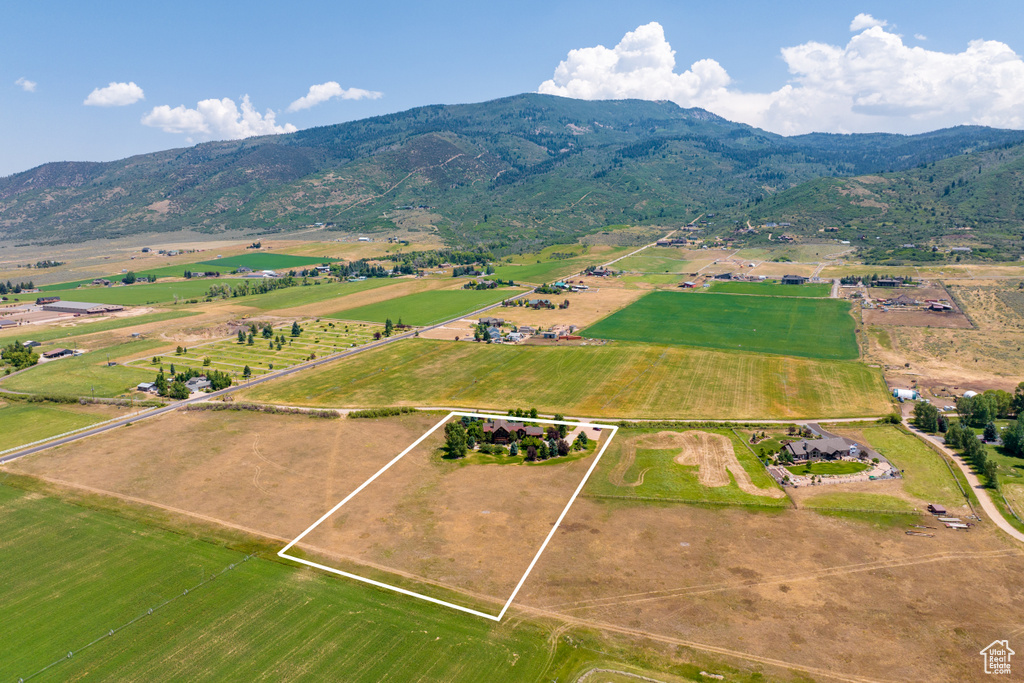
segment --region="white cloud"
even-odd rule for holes
[[[856,32],[864,29],[878,27],[884,27],[888,25],[887,20],[878,20],[871,15],[866,13],[859,13],[852,21],[849,28],[850,32]]]
[[[144,93],[141,87],[132,82],[111,82],[107,87],[94,89],[83,102],[84,105],[105,107],[124,106],[132,104],[144,99]]]
[[[209,99],[198,102],[195,110],[182,105],[172,108],[166,104],[155,107],[141,119],[144,125],[160,128],[166,132],[187,134],[191,137],[210,139],[239,139],[253,136],[294,132],[298,129],[292,124],[277,125],[275,112],[269,109],[262,115],[250,104],[249,96],[244,95],[241,102],[241,110],[231,98]]]
[[[773,92],[746,92],[734,87],[727,71],[714,59],[701,59],[680,73],[675,71],[675,55],[656,21],[628,33],[613,49],[600,46],[572,50],[538,92],[582,99],[624,99],[670,100],[684,107],[701,107],[727,118],[788,135],[816,131],[843,132],[920,132],[962,123],[1024,129],[1024,61],[1006,44],[994,41],[973,40],[962,53],[945,53],[905,45],[900,36],[874,25],[853,36],[846,46],[809,42],[780,50],[791,76],[789,84]]]
[[[26,92],[35,92],[38,83],[27,79],[23,77],[19,77],[14,83],[21,88]]]
[[[336,97],[346,100],[377,99],[382,97],[384,93],[357,88],[343,89],[338,82],[331,81],[310,86],[308,94],[296,100],[290,104],[287,110],[292,112],[310,108],[318,104]]]
[[[927,40],[927,36],[923,34],[919,33],[914,33],[914,38],[919,41],[925,41]]]

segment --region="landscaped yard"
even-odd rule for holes
[[[855,321],[849,313],[850,304],[845,301],[766,296],[739,296],[728,294],[671,292],[659,291],[651,293],[584,330],[584,337],[695,346],[826,359],[854,359],[858,357],[858,349],[854,333]]]
[[[426,326],[439,323],[463,315],[467,315],[480,308],[520,294],[524,290],[517,288],[500,287],[496,289],[484,290],[440,290],[421,292],[355,308],[347,309],[331,314],[332,319],[367,321],[383,323],[390,318],[396,325],[400,320],[405,324],[417,326]]]
[[[838,461],[820,461],[786,467],[787,470],[793,474],[802,476],[811,475],[842,475],[858,473],[866,470],[870,467],[867,463],[840,460]]]

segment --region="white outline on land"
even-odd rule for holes
[[[276,554],[280,557],[312,567],[412,597],[420,599],[497,622],[501,620],[520,590],[572,505],[580,493],[617,432],[617,426],[586,422],[561,421],[537,418],[518,418],[524,421],[547,424],[596,427],[603,430],[610,429],[611,433],[599,450],[594,460],[549,532],[510,596],[496,616],[379,581],[347,572],[287,554],[290,549],[428,437],[453,417],[472,417],[495,419],[494,414],[452,411],[331,509]]]

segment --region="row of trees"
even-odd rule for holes
[[[1001,390],[988,390],[980,394],[968,397],[961,397],[956,404],[958,413],[964,421],[975,427],[982,427],[986,424],[996,419],[1005,419],[1024,414],[1024,381],[1016,387],[1014,394]]]
[[[0,282],[0,295],[13,294],[19,294],[24,290],[30,290],[35,289],[34,285],[32,281],[27,282],[13,283],[9,280],[6,283]]]
[[[997,464],[987,456],[984,447],[970,427],[959,424],[951,424],[946,432],[945,440],[946,444],[962,450],[964,457],[980,472],[985,476],[990,486],[998,489]]]
[[[209,288],[206,295],[207,298],[229,298],[242,297],[250,295],[262,294],[281,289],[297,286],[299,282],[293,277],[287,276],[282,278],[268,278],[252,281],[247,280],[236,286],[231,286],[227,284],[214,285]]]

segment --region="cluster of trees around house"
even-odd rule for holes
[[[507,454],[511,457],[523,456],[525,462],[543,461],[555,457],[564,457],[574,450],[585,450],[588,445],[588,437],[582,431],[571,444],[565,439],[568,432],[568,425],[548,425],[542,437],[530,436],[520,438],[512,433]],[[483,420],[479,418],[464,417],[445,425],[445,449],[447,458],[463,458],[469,451],[479,448],[480,452],[499,455],[507,452],[500,444],[493,443],[493,435],[483,431]],[[565,418],[560,415],[555,415],[557,421]],[[536,417],[536,409],[531,409],[532,415]],[[511,409],[508,414],[513,415]]]
[[[503,282],[499,280],[484,280],[486,281],[476,282],[470,281],[464,284],[462,289],[475,290],[483,290],[496,289]]]
[[[401,267],[397,267],[393,270],[387,269],[380,265],[375,265],[364,259],[360,259],[346,264],[330,264],[331,274],[340,278],[362,277],[373,278],[378,278],[389,277],[393,274],[397,273],[406,274],[413,274],[417,271],[414,269],[403,270]]]
[[[136,275],[133,271],[129,271],[121,278],[121,282],[126,285],[136,284],[137,282],[146,283],[154,283],[158,280],[156,275]]]
[[[161,367],[154,382],[156,386],[158,395],[178,400],[189,398],[189,391],[186,385],[187,380],[205,375],[211,384],[211,389],[215,391],[232,386],[232,380],[227,373],[212,369],[201,372],[191,368],[179,373],[175,373],[173,363],[170,367],[170,377],[166,376]]]
[[[899,280],[906,286],[914,283],[912,276],[896,276],[874,273],[870,275],[851,275],[845,276],[840,279],[841,284],[850,285],[863,284],[867,286],[872,286],[880,279],[888,279]]]
[[[35,289],[34,285],[32,281],[26,282],[22,282],[14,284],[9,279],[6,283],[0,282],[0,295],[13,294],[19,294],[24,290],[30,290]]]
[[[494,256],[489,250],[482,248],[471,250],[458,250],[446,249],[390,254],[378,258],[382,260],[390,260],[397,263],[396,268],[405,273],[406,267],[411,272],[426,268],[436,268],[445,263],[462,266],[480,263],[487,263],[494,260]]]
[[[558,294],[564,291],[560,288],[545,283],[535,289],[535,293],[540,294]]]
[[[21,370],[32,366],[38,363],[39,355],[33,351],[32,347],[26,347],[20,341],[16,340],[10,344],[3,347],[0,361],[5,367],[5,374],[9,374],[13,371]]]
[[[185,270],[183,276],[186,279],[191,279],[194,277],[220,277],[221,273],[218,271],[197,271]]]

